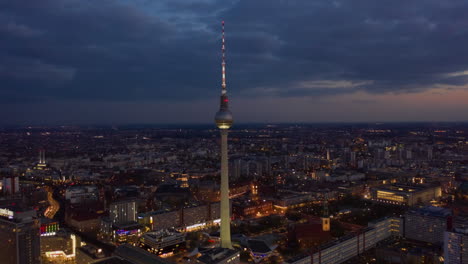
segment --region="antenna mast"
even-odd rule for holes
[[[226,93],[226,83],[225,66],[225,34],[224,25],[224,21],[222,21],[222,95],[225,95]]]

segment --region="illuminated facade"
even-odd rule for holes
[[[136,202],[132,200],[128,201],[121,201],[110,204],[109,215],[110,219],[114,224],[118,224],[131,223],[136,221]]]
[[[247,218],[251,218],[262,217],[267,216],[273,213],[273,202],[264,200],[249,200],[251,201],[234,202],[232,208],[234,216],[242,219]]]
[[[77,242],[75,234],[68,234],[62,231],[52,236],[41,236],[41,254],[43,257],[43,262],[50,263],[75,263],[76,257],[76,250]]]
[[[220,214],[220,203],[212,203],[189,207],[173,211],[156,211],[138,214],[138,221],[141,225],[149,227],[153,231],[157,231],[174,228],[178,230],[187,231],[192,231],[205,228],[210,226],[219,224]]]
[[[115,244],[130,243],[137,243],[137,242],[142,234],[142,226],[138,224],[134,223],[130,223],[132,224],[122,224],[118,225],[114,224],[113,229],[113,241]]]
[[[275,200],[274,203],[274,208],[281,212],[284,212],[289,209],[299,208],[302,207],[316,203],[315,198],[310,194],[294,194],[292,195],[282,196],[281,199]]]
[[[177,248],[183,247],[185,243],[185,234],[179,232],[175,230],[162,230],[157,232],[149,232],[144,234],[140,239],[140,247],[141,247],[155,254],[162,256],[171,254]]]
[[[40,234],[42,236],[54,236],[59,229],[59,223],[56,221],[50,221],[45,219],[41,219]]]
[[[388,185],[371,189],[371,199],[379,202],[392,204],[413,206],[417,204],[426,204],[441,197],[442,193],[440,186],[431,186],[417,185],[413,186],[393,184],[394,185]]]

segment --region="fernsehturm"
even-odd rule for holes
[[[221,245],[222,248],[232,248],[230,229],[230,214],[229,191],[228,162],[228,131],[234,121],[231,113],[228,108],[228,100],[226,87],[225,62],[225,48],[224,25],[224,20],[222,23],[222,88],[220,100],[220,108],[215,117],[216,126],[220,129],[221,139],[221,229],[220,233]]]

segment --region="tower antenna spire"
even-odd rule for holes
[[[224,21],[222,21],[222,93],[223,95],[226,94],[226,79],[225,68],[226,64],[225,59],[225,34],[224,25]]]

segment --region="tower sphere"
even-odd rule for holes
[[[233,121],[233,117],[230,111],[226,109],[222,109],[217,112],[215,116],[215,122],[218,128],[221,129],[229,129],[232,125]]]

